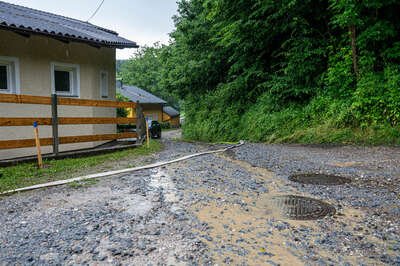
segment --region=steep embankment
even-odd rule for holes
[[[175,43],[169,48],[171,57],[166,62],[166,84],[185,97],[186,124],[184,131],[186,138],[208,140],[235,140],[243,138],[255,141],[278,142],[318,142],[385,144],[400,144],[399,122],[400,118],[400,39],[397,33],[400,29],[400,21],[395,17],[400,7],[399,2],[377,0],[368,2],[316,1],[259,2],[251,4],[247,1],[232,2],[220,0],[213,3],[197,0],[182,5],[173,36]]]
[[[400,22],[397,15],[400,10],[399,1],[325,1],[319,0],[297,1],[259,1],[194,0],[179,2],[179,13],[174,20],[176,28],[171,34],[171,45],[144,49],[122,69],[122,76],[134,84],[144,84],[151,90],[183,99],[186,118],[184,132],[185,138],[205,140],[229,140],[248,139],[253,141],[274,142],[318,142],[385,144],[400,144],[399,124],[400,120]]]

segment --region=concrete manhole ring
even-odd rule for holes
[[[325,174],[312,173],[308,173],[306,174],[297,174],[289,176],[289,180],[300,183],[304,184],[323,185],[340,185],[352,182],[350,178],[340,176]]]
[[[323,201],[316,199],[306,197],[291,195],[286,195],[282,196],[276,196],[271,199],[273,203],[279,210],[282,216],[289,219],[298,220],[313,220],[317,219],[322,218],[328,215],[333,215],[336,213],[336,209],[331,205]]]

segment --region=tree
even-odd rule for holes
[[[157,43],[150,47],[146,47],[140,48],[132,58],[122,63],[118,75],[122,80],[124,84],[137,86],[154,94],[162,98],[177,108],[179,107],[179,99],[172,93],[164,89],[161,85],[161,79],[163,64],[160,58],[163,51],[167,47]]]
[[[138,54],[122,67],[121,75],[126,82],[143,87],[162,97],[175,97],[183,100],[186,122],[184,132],[188,137],[211,140],[219,139],[230,140],[247,137],[263,141],[278,135],[294,136],[297,130],[307,130],[312,127],[365,127],[371,125],[397,125],[400,120],[400,95],[398,88],[400,74],[400,22],[398,18],[400,3],[396,0],[328,0],[279,0],[180,0],[178,4],[178,15],[174,17],[175,29],[170,35],[171,39],[169,46],[158,45],[140,50]]]

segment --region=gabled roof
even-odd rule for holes
[[[117,92],[121,93],[123,95],[133,102],[135,102],[139,101],[139,103],[149,103],[162,104],[166,104],[167,102],[160,98],[142,89],[135,86],[131,86],[123,85],[122,87],[117,89]]]
[[[176,117],[180,115],[179,111],[178,111],[172,107],[170,106],[164,106],[163,108],[163,112],[167,114],[171,117]]]
[[[70,18],[50,13],[21,6],[0,1],[0,29],[11,30],[17,32],[28,34],[37,34],[44,35],[66,41],[72,41],[83,42],[97,46],[101,46],[117,48],[136,48],[139,46],[134,42],[120,37],[116,32],[94,25],[90,23]]]

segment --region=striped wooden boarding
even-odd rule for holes
[[[125,133],[107,134],[89,135],[71,136],[59,137],[60,144],[65,144],[86,142],[103,141],[120,139],[129,138],[137,138],[137,132],[123,132]],[[21,139],[17,140],[0,140],[0,149],[9,149],[20,148],[35,147],[35,139]],[[50,146],[53,142],[53,138],[40,138],[40,142],[41,146]]]
[[[136,108],[136,103],[132,102],[124,102],[105,100],[97,100],[83,99],[63,97],[58,96],[57,105],[67,105],[80,106],[103,107],[130,108]],[[0,94],[0,102],[3,103],[31,104],[51,105],[51,97],[44,96],[40,96],[13,94]]]
[[[86,124],[136,124],[136,118],[129,118],[119,117],[117,118],[107,117],[60,117],[58,119],[58,124],[63,125]],[[52,125],[52,118],[44,118],[10,117],[7,118],[0,118],[0,126],[29,126],[36,122],[37,122],[39,126],[48,126]]]

